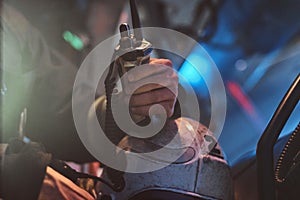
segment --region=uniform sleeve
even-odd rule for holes
[[[2,16],[4,29],[3,34],[3,50],[4,79],[8,89],[7,94],[4,98],[4,112],[3,116],[5,124],[11,124],[0,131],[4,133],[6,142],[11,137],[17,135],[20,114],[23,109],[27,107],[27,115],[26,134],[31,140],[39,142],[43,144],[48,152],[58,159],[67,160],[78,162],[87,162],[95,160],[86,149],[79,138],[74,124],[72,112],[72,96],[73,86],[77,71],[77,68],[64,58],[60,54],[49,47],[39,32],[33,27],[28,22],[20,13],[8,6],[4,6],[4,15]],[[90,87],[87,85],[82,85],[78,91],[82,92],[82,99],[78,102],[79,106],[85,99],[86,94],[90,94]],[[4,113],[12,113],[10,117]],[[82,113],[86,117],[89,113]]]

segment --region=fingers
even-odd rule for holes
[[[171,100],[169,101],[160,102],[159,105],[163,106],[164,110],[158,109],[153,110],[153,114],[163,114],[165,111],[167,115],[167,117],[171,117],[173,114],[175,102]],[[149,110],[152,105],[146,105],[144,106],[134,107],[130,108],[132,114],[134,114],[144,116],[149,116]]]
[[[159,89],[165,87],[159,84],[146,84],[134,91],[134,94],[140,94],[145,93],[149,91]]]
[[[161,59],[151,58],[149,64],[145,64],[141,66],[140,67],[141,70],[134,70],[129,72],[128,77],[129,82],[134,82],[143,79],[143,78],[157,74],[164,73],[164,71],[169,70],[172,68],[172,63],[170,60],[166,59]]]
[[[146,92],[164,87],[167,87],[171,89],[178,85],[178,77],[176,73],[171,69],[164,73],[153,75],[154,76],[149,76],[141,80],[134,82],[126,82],[125,85],[124,89],[126,94],[133,94],[131,93],[137,94]]]
[[[171,61],[167,59],[163,59],[151,58],[149,64],[161,64],[172,68],[172,66],[173,66]]]
[[[159,74],[163,73],[170,68],[165,65],[161,64],[144,64],[146,65],[139,66],[139,70],[132,70],[128,72],[128,78],[129,82],[135,82],[147,77],[157,74]]]
[[[125,98],[130,99],[129,103],[130,109],[131,114],[134,114],[144,116],[149,116],[149,110],[153,105],[157,104],[161,105],[165,109],[153,109],[154,114],[162,114],[166,111],[167,116],[171,117],[174,111],[174,108],[178,92],[178,77],[176,72],[172,68],[172,61],[165,59],[150,59],[149,64],[143,65],[133,69],[128,72],[128,79],[123,79]]]
[[[132,107],[136,107],[145,105],[149,105],[158,103],[166,101],[173,101],[176,99],[177,95],[177,93],[174,94],[172,91],[166,88],[162,88],[160,89],[154,90],[150,92],[140,94],[132,95],[130,101],[130,106]],[[172,90],[175,91],[176,91],[176,89]]]

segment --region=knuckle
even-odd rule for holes
[[[167,116],[170,117],[172,116],[173,112],[172,105],[168,104],[167,107]]]
[[[162,59],[162,63],[165,65],[170,66],[168,67],[172,67],[172,65],[173,65],[171,60],[167,59]]]

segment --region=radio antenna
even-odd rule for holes
[[[134,32],[135,37],[137,41],[142,41],[143,39],[143,37],[142,32],[140,28],[141,28],[140,18],[139,17],[137,8],[136,3],[136,1],[134,0],[130,0],[130,5],[132,20],[132,24]]]

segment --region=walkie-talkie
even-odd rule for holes
[[[115,49],[115,53],[121,57],[119,57],[122,70],[120,73],[124,73],[128,71],[132,68],[149,62],[150,54],[152,50],[152,46],[150,42],[146,41],[143,36],[141,29],[141,25],[136,6],[135,0],[130,0],[130,4],[132,20],[133,30],[132,34],[129,25],[125,23],[120,25],[120,32],[121,38],[118,45]]]
[[[130,29],[129,25],[125,23],[121,24],[119,28],[120,34],[120,40],[115,49],[110,68],[108,75],[105,81],[106,89],[107,102],[106,121],[106,131],[109,132],[113,129],[109,124],[110,118],[113,122],[113,117],[111,111],[111,96],[119,93],[124,89],[119,84],[118,80],[127,72],[131,69],[135,67],[140,65],[149,63],[150,58],[150,54],[152,51],[152,44],[144,39],[141,29],[141,25],[137,10],[136,4],[135,0],[130,0],[130,4],[131,12],[132,19],[133,31]],[[132,117],[135,123],[137,123],[144,119],[144,117],[133,115]],[[111,124],[111,126],[115,126],[117,124]]]
[[[135,0],[130,0],[131,15],[132,17],[133,33],[128,24],[124,23],[120,25],[119,29],[121,37],[118,44],[115,49],[116,64],[119,65],[118,72],[120,77],[131,69],[137,66],[144,64],[149,63],[150,55],[152,48],[152,44],[144,39],[141,29],[141,25],[136,6]]]
[[[115,49],[111,64],[110,65],[108,74],[105,80],[106,101],[105,133],[116,146],[125,135],[117,125],[114,119],[112,111],[112,95],[118,95],[123,88],[119,88],[119,81],[122,76],[131,69],[142,64],[149,63],[152,47],[151,43],[145,40],[142,35],[140,22],[136,6],[135,0],[130,0],[131,14],[132,15],[133,33],[131,31],[129,25],[125,23],[121,24],[119,28],[121,37],[118,44]],[[111,168],[107,167],[107,172],[113,185],[118,191],[122,191],[125,186],[125,184],[123,176],[123,172],[118,171]],[[133,116],[133,120],[137,123],[145,117]]]
[[[118,58],[117,57],[120,66],[119,73],[120,77],[125,73],[131,69],[142,64],[150,63],[149,62],[150,56],[151,50],[152,52],[152,47],[151,43],[150,43],[141,37],[137,37],[136,34],[132,34],[129,25],[125,23],[124,23],[120,25],[120,33],[121,37],[119,43],[115,49],[115,53]],[[138,32],[142,32],[140,30],[137,31],[134,27],[134,33]],[[142,34],[137,34],[137,35],[141,35]]]

